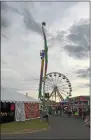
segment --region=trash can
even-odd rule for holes
[[[43,120],[44,122],[48,122],[48,114],[44,115],[43,116]]]

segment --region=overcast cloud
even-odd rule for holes
[[[77,76],[83,78],[88,78],[89,76],[89,68],[85,69],[84,67],[84,69],[80,69],[75,72],[79,75]]]
[[[88,58],[89,54],[89,27],[90,29],[89,24],[87,21],[81,20],[81,21],[75,24],[70,28],[69,33],[66,38],[67,38],[68,42],[68,44],[64,46],[64,49],[68,52],[69,56],[71,56],[75,58],[81,59],[85,59]]]
[[[85,86],[85,91],[80,85],[84,84],[87,85],[89,81],[88,74],[86,70],[89,68],[89,3],[87,2],[43,2],[45,3],[39,2],[2,2],[1,7],[1,65],[1,83],[3,87],[15,89],[21,91],[24,93],[29,92],[30,96],[37,98],[38,94],[39,79],[40,73],[40,50],[44,48],[41,26],[41,24],[44,20],[47,24],[46,27],[46,31],[48,42],[49,51],[48,54],[48,72],[59,72],[65,74],[69,79],[72,85],[73,90],[72,95],[74,96],[82,94],[89,94],[88,90],[90,86]],[[75,88],[79,88],[76,92]]]

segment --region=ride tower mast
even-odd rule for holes
[[[44,26],[46,26],[46,23],[44,22],[42,22],[42,29],[44,40],[44,50],[42,50],[41,54],[40,52],[41,60],[41,68],[40,77],[39,90],[39,98],[42,102],[43,108],[43,112],[45,109],[45,81],[47,72],[48,62],[48,50],[47,41],[45,33]],[[42,87],[43,89],[43,95],[42,92]],[[42,84],[43,82],[43,86]]]

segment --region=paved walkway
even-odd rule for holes
[[[79,120],[72,118],[63,117],[57,116],[51,116],[50,115],[49,120],[51,127],[51,129],[40,132],[29,134],[23,134],[19,135],[21,134],[15,135],[9,135],[5,136],[7,135],[2,136],[3,139],[7,138],[8,139],[75,139],[90,140],[90,129],[87,127],[85,125],[83,121],[84,120]]]

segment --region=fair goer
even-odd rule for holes
[[[75,112],[75,117],[78,118],[79,114],[77,110],[77,108]]]

